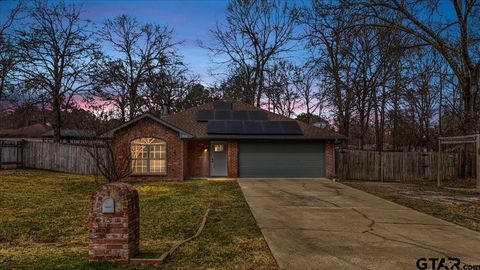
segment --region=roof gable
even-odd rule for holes
[[[154,116],[148,113],[146,113],[142,115],[123,124],[101,135],[100,137],[107,138],[111,138],[114,136],[115,132],[133,124],[141,120],[146,118],[150,119],[167,127],[173,130],[178,132],[180,134],[180,138],[191,138],[194,136],[193,135],[164,120],[160,118]]]

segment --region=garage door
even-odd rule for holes
[[[325,166],[324,143],[239,143],[239,171],[240,177],[325,177]]]

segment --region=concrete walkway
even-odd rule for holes
[[[284,269],[417,269],[417,258],[442,258],[455,257],[460,259],[463,264],[480,264],[480,233],[473,231],[393,203],[344,185],[327,180],[272,179],[268,180],[240,179],[239,183],[254,216],[270,248],[280,267]]]

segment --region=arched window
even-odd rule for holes
[[[132,174],[166,174],[166,142],[160,139],[147,137],[148,138],[142,138],[136,139],[131,142],[131,154]]]

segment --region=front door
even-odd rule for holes
[[[210,172],[211,176],[227,176],[227,144],[223,142],[212,142],[211,145],[211,155]]]

